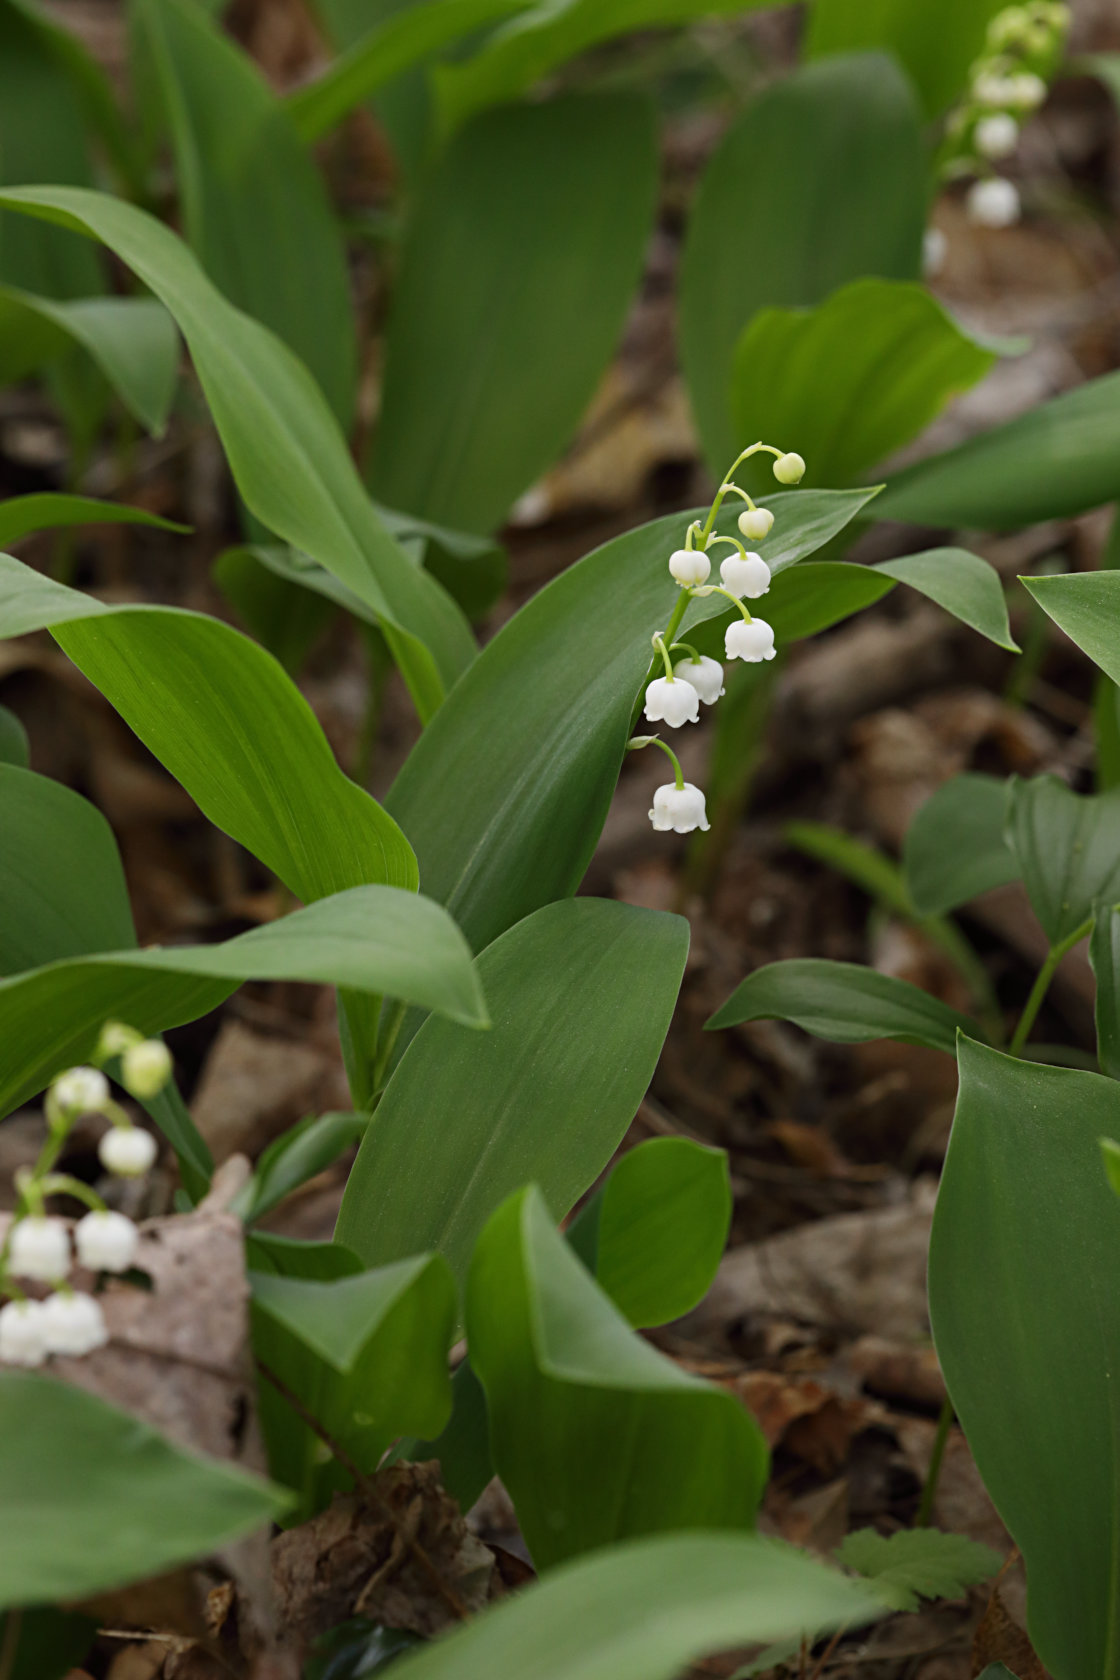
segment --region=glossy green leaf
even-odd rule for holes
[[[849,1534],[834,1555],[839,1563],[873,1581],[881,1592],[889,1593],[899,1611],[917,1612],[922,1598],[963,1598],[968,1587],[987,1581],[999,1571],[1004,1559],[990,1548],[961,1535],[923,1527],[883,1535],[868,1527]]]
[[[440,1478],[443,1485],[464,1511],[469,1510],[495,1475],[489,1435],[489,1419],[485,1394],[467,1356],[459,1362],[452,1379],[452,1411],[450,1419],[439,1436],[431,1440],[410,1442],[402,1451],[402,1456],[417,1462],[437,1459],[440,1464]]]
[[[7,708],[0,706],[0,765],[12,765],[22,769],[28,769],[30,761],[30,750],[27,732],[18,717]]]
[[[425,181],[405,240],[398,283],[386,336],[384,392],[369,476],[374,493],[387,504],[469,531],[487,531],[501,523],[513,501],[548,467],[573,434],[620,335],[641,269],[654,215],[658,168],[653,114],[643,98],[615,94],[570,97],[488,113],[458,135]]]
[[[876,54],[827,60],[798,70],[755,97],[727,134],[708,165],[694,206],[682,262],[680,311],[682,360],[708,464],[714,473],[725,473],[738,449],[731,405],[733,361],[742,329],[766,306],[793,308],[818,304],[844,284],[867,274],[906,281],[918,277],[926,188],[926,167],[921,126],[913,92],[895,63]],[[798,439],[767,438],[782,448],[800,449]]]
[[[607,1180],[568,1230],[567,1237],[602,1289],[633,1326],[646,1327],[667,1323],[694,1309],[710,1287],[724,1249],[731,1220],[732,1203],[726,1153],[685,1138],[650,1138],[621,1157]]]
[[[1120,620],[1120,570],[1020,579],[1024,586],[1055,623],[1115,682],[1120,682],[1120,635],[1116,627]]]
[[[292,1127],[269,1144],[257,1159],[252,1178],[232,1204],[233,1210],[247,1224],[262,1217],[295,1190],[331,1165],[346,1149],[360,1141],[370,1120],[368,1114],[339,1112],[309,1118]]]
[[[420,1028],[391,1078],[346,1186],[336,1235],[374,1266],[430,1249],[445,1254],[458,1278],[464,1275],[476,1238],[496,1207],[526,1182],[539,1183],[556,1218],[562,1217],[605,1167],[636,1112],[655,1068],[676,999],[688,945],[688,925],[679,918],[602,900],[574,899],[549,904],[508,931],[485,950],[476,963],[494,1024],[490,1033],[473,1034],[432,1018]]]
[[[0,763],[0,975],[11,975],[57,959],[135,947],[136,935],[121,861],[111,827],[95,806],[65,786],[25,769]]]
[[[43,187],[0,192],[0,204],[84,232],[108,244],[162,300],[184,334],[239,489],[250,511],[276,534],[335,573],[379,613],[383,628],[422,716],[430,716],[473,656],[473,641],[461,613],[434,580],[407,559],[377,519],[323,396],[300,361],[269,331],[231,306],[211,284],[183,243],[146,213],[107,196],[74,189]]]
[[[743,446],[758,438],[789,440],[807,462],[809,480],[816,485],[849,485],[919,434],[953,398],[980,381],[996,361],[996,351],[969,336],[919,283],[868,277],[851,281],[812,309],[763,308],[751,319],[739,338],[733,362],[731,402],[736,436]]]
[[[649,663],[650,636],[666,624],[676,595],[666,564],[695,513],[684,513],[649,524],[612,541],[560,575],[524,606],[490,643],[410,755],[386,802],[417,850],[427,893],[448,905],[476,951],[542,904],[576,891],[596,844],[624,755],[633,705]],[[812,553],[855,518],[874,493],[797,491],[770,498],[777,522],[763,549],[776,574]],[[716,595],[691,606],[683,630],[723,613],[726,602]],[[730,509],[717,528],[735,529]],[[661,774],[649,767],[651,789]]]
[[[192,1020],[216,1007],[236,986],[247,980],[300,980],[404,998],[476,1026],[485,1025],[485,1010],[468,950],[450,919],[432,901],[394,887],[367,886],[350,889],[219,944],[147,948],[65,959],[0,982],[0,1038],[9,1047],[0,1070],[0,1112],[6,1113],[38,1090],[61,1068],[89,1058],[105,1019],[120,1019],[148,1034]]]
[[[348,591],[331,574],[316,566],[315,576],[330,586],[317,592],[287,578],[259,558],[266,553],[289,554],[288,550],[239,547],[226,550],[213,562],[212,577],[247,629],[283,666],[290,676],[297,677],[310,653],[337,613],[330,596],[336,591],[343,593],[357,606],[359,598]]]
[[[1114,1474],[1120,1343],[1120,1208],[1101,1168],[1099,1137],[1120,1135],[1120,1089],[1113,1079],[1016,1060],[965,1040],[960,1048],[960,1093],[935,1213],[929,1263],[930,1312],[939,1361],[969,1446],[998,1511],[1024,1556],[1028,1581],[1028,1630],[1037,1655],[1049,1673],[1071,1680],[1115,1680],[1120,1665],[1115,1623],[1120,1563],[1120,1494]]]
[[[180,342],[173,320],[161,303],[152,298],[87,297],[59,301],[8,285],[0,286],[0,380],[9,384],[42,367],[76,344],[86,351],[132,414],[153,436],[164,433],[178,377]]]
[[[905,583],[999,646],[1013,652],[1021,651],[1011,636],[1003,587],[999,575],[989,563],[965,550],[954,548],[940,548],[881,563],[875,569]]]
[[[203,268],[227,299],[273,330],[309,367],[343,429],[350,426],[358,371],[353,312],[344,243],[321,176],[281,103],[251,59],[189,0],[136,0],[137,12],[158,76],[173,141],[186,235]]]
[[[779,644],[812,636],[875,603],[891,591],[895,580],[884,577],[877,568],[859,564],[829,561],[808,561],[777,575],[758,610],[772,627]],[[718,657],[721,651],[717,642],[715,651]]]
[[[186,533],[190,528],[162,517],[143,508],[84,496],[47,492],[14,497],[0,503],[0,548],[4,548],[28,535],[45,530],[104,524],[136,524],[179,533]]]
[[[10,557],[0,555],[0,636],[14,636],[47,626],[70,658],[107,697],[142,741],[184,786],[210,820],[249,848],[305,902],[370,880],[414,888],[417,880],[415,858],[399,829],[370,796],[343,775],[310,708],[273,659],[252,641],[214,618],[170,608],[110,605],[51,581]]]
[[[1120,911],[1114,906],[1097,906],[1089,949],[1090,959],[1096,981],[1095,1017],[1098,1059],[1102,1071],[1114,1079],[1120,1079]]]
[[[833,1572],[796,1549],[749,1535],[683,1534],[628,1543],[575,1562],[473,1619],[467,1627],[396,1664],[399,1680],[480,1680],[480,1676],[516,1676],[518,1680],[675,1680],[691,1662],[715,1651],[799,1634],[807,1627],[826,1629],[873,1619],[879,1610],[869,1587]]]
[[[450,1272],[439,1256],[419,1256],[379,1269],[323,1282],[266,1274],[253,1275],[253,1340],[256,1357],[289,1389],[360,1470],[372,1472],[393,1440],[405,1433],[438,1433],[450,1413],[451,1395],[447,1356],[454,1329],[456,1295]],[[272,1474],[300,1494],[300,1516],[309,1516],[350,1480],[338,1465],[323,1465],[320,1439],[266,1378],[260,1389],[261,1414]]]
[[[929,117],[939,116],[959,97],[967,82],[970,67],[983,48],[988,21],[1002,6],[1005,0],[815,0],[810,9],[805,51],[811,57],[876,48],[891,51],[914,81]]]
[[[903,860],[907,889],[916,909],[923,915],[939,915],[957,908],[990,889],[1019,878],[1021,869],[1004,836],[1008,783],[985,775],[966,773],[948,780],[921,805],[911,822],[903,844]]]
[[[747,977],[705,1026],[709,1031],[761,1019],[785,1019],[818,1037],[844,1043],[891,1039],[954,1053],[958,1030],[976,1033],[976,1023],[907,981],[855,964],[818,959],[794,959],[763,966]]]
[[[4,1650],[10,1662],[7,1680],[68,1680],[89,1650],[98,1629],[97,1621],[88,1616],[52,1608],[12,1610],[10,1616],[19,1618],[14,1629],[7,1616],[0,1617],[0,1650]]]
[[[925,525],[992,530],[1012,530],[1054,518],[1064,518],[1116,499],[1120,491],[1120,373],[1112,373],[1088,382],[962,444],[952,450],[917,463],[892,477],[875,510],[876,517]]]
[[[432,158],[432,106],[426,69],[419,64],[400,73],[373,94],[368,107],[389,141],[406,183],[418,181]],[[419,14],[432,10],[432,0],[312,0],[313,7],[321,22],[325,36],[338,48],[349,49],[364,41],[372,29],[378,28],[399,14]]]
[[[1100,796],[1078,796],[1054,775],[1011,780],[1007,797],[1007,839],[1019,864],[1032,906],[1053,948],[1066,940],[1092,916],[1095,904],[1120,898],[1120,789]]]
[[[323,1281],[354,1275],[364,1270],[360,1259],[350,1250],[335,1242],[307,1241],[284,1237],[272,1232],[256,1229],[246,1232],[247,1266],[254,1272]]]
[[[522,1532],[538,1571],[618,1540],[681,1528],[750,1528],[765,1484],[769,1455],[760,1429],[736,1396],[693,1377],[641,1339],[589,1276],[556,1229],[541,1191],[532,1186],[514,1195],[495,1213],[478,1241],[467,1284],[467,1330],[473,1364],[486,1391],[496,1467],[513,1500]]]
[[[283,1490],[227,1464],[184,1451],[140,1421],[88,1393],[52,1378],[9,1370],[0,1373],[0,1500],[6,1516],[0,1531],[0,1608],[79,1599],[158,1574],[210,1553],[276,1518],[288,1502]]]
[[[1120,1144],[1113,1139],[1101,1137],[1100,1143],[1102,1162],[1107,1180],[1113,1192],[1120,1196]]]

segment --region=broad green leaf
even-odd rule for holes
[[[1120,611],[1120,569],[1096,572],[1042,577],[1024,577],[1019,580],[1055,623],[1115,682],[1120,682],[1120,635],[1116,628]],[[1120,387],[1118,383],[1117,399],[1120,403]]]
[[[100,524],[138,524],[179,533],[186,533],[190,528],[162,517],[143,508],[79,495],[52,493],[35,493],[0,501],[0,548],[4,548],[28,535],[45,530]]]
[[[0,975],[10,975],[62,958],[135,947],[136,936],[121,860],[110,826],[95,806],[65,786],[27,770],[0,763]]]
[[[287,549],[237,547],[225,551],[213,562],[212,577],[252,635],[276,657],[290,676],[297,677],[310,653],[337,613],[331,598],[335,592],[342,593],[357,606],[359,599],[322,568],[314,567],[314,575],[328,586],[319,592],[308,588],[261,561],[264,554],[290,554]]]
[[[592,47],[623,34],[690,23],[703,18],[752,9],[766,0],[539,0],[534,6],[513,8],[521,13],[500,29],[474,55],[435,67],[433,78],[440,119],[444,128],[453,128],[484,107],[517,99],[551,71]]]
[[[183,332],[239,489],[250,511],[276,534],[335,573],[379,613],[384,632],[423,718],[431,715],[473,656],[473,641],[461,613],[435,581],[406,558],[378,520],[323,396],[304,366],[269,330],[232,307],[213,286],[183,243],[151,217],[129,204],[83,190],[45,187],[0,192],[0,204],[88,234],[106,243],[161,299]]]
[[[1088,382],[962,444],[952,450],[917,463],[892,477],[875,510],[875,517],[925,525],[1008,531],[1054,518],[1069,517],[1118,498],[1120,488],[1120,373],[1112,373]]]
[[[1116,102],[1120,104],[1120,52],[1104,52],[1079,56],[1076,61],[1077,71],[1095,76],[1103,83]]]
[[[907,889],[916,909],[923,915],[941,915],[971,901],[982,893],[1020,877],[1021,869],[1005,838],[1007,783],[985,775],[966,773],[948,780],[923,803],[909,825],[902,850]]]
[[[926,167],[921,127],[913,92],[894,62],[875,54],[827,60],[798,70],[755,97],[728,133],[708,164],[693,211],[681,264],[681,358],[708,463],[717,475],[727,471],[738,447],[731,405],[733,359],[742,329],[763,307],[811,307],[843,285],[867,274],[906,281],[918,277],[926,187]],[[781,448],[800,449],[798,439],[767,438]]]
[[[316,379],[340,425],[346,430],[352,418],[357,372],[353,311],[344,242],[321,176],[282,105],[252,60],[203,15],[193,0],[135,0],[158,76],[173,141],[186,235],[203,268],[225,298],[274,331],[299,356]]]
[[[927,115],[937,117],[954,103],[966,85],[971,64],[982,53],[988,21],[1003,5],[1005,0],[815,0],[810,9],[805,52],[812,58],[873,48],[888,50],[897,57],[919,90]]]
[[[999,646],[1013,652],[1021,651],[1011,636],[1003,587],[998,574],[989,563],[965,550],[953,547],[931,550],[878,564],[875,569],[905,583]]]
[[[497,1206],[527,1182],[539,1183],[556,1218],[562,1217],[605,1167],[636,1112],[655,1068],[676,999],[688,944],[687,924],[679,918],[602,900],[578,899],[551,903],[516,925],[483,952],[476,964],[494,1025],[490,1033],[470,1033],[433,1018],[425,1022],[400,1061],[361,1146],[344,1193],[336,1236],[374,1266],[430,1249],[444,1254],[458,1278],[465,1274],[475,1240]]]
[[[668,622],[676,593],[667,570],[668,553],[680,545],[692,512],[665,518],[615,539],[567,570],[529,601],[490,643],[411,754],[386,801],[417,851],[427,893],[448,905],[476,951],[542,904],[576,891],[596,844],[624,756],[635,698],[649,665],[651,635]],[[795,492],[771,497],[776,525],[763,547],[772,570],[779,573],[818,549],[860,512],[874,492]],[[692,605],[682,631],[723,613],[727,602],[717,595]],[[728,510],[718,529],[734,530],[734,512]],[[660,773],[649,766],[651,788]]]
[[[541,1191],[531,1187],[512,1196],[492,1217],[478,1242],[467,1283],[467,1330],[473,1364],[486,1392],[496,1468],[513,1500],[522,1532],[538,1571],[619,1540],[680,1528],[751,1528],[765,1483],[770,1458],[760,1429],[738,1398],[687,1373],[638,1336],[588,1274],[554,1226]]]
[[[393,887],[363,886],[340,893],[222,943],[198,946],[154,947],[65,959],[0,981],[0,1039],[7,1047],[0,1069],[0,1112],[6,1113],[45,1085],[60,1068],[89,1058],[105,1019],[122,1019],[148,1035],[209,1013],[244,980],[300,980],[404,998],[478,1027],[486,1024],[485,1009],[467,948],[445,911],[419,895]]]
[[[785,1019],[818,1037],[844,1043],[892,1039],[954,1053],[958,1030],[976,1033],[976,1023],[908,982],[856,964],[818,959],[794,959],[762,966],[744,980],[718,1012],[705,1024],[708,1031],[760,1019]]]
[[[389,140],[406,183],[419,180],[432,155],[432,105],[426,71],[420,64],[395,75],[391,81],[374,92],[370,104],[371,112]],[[413,14],[416,18],[432,9],[432,0],[312,0],[313,8],[323,24],[326,37],[339,49],[357,47],[370,33],[400,14]]]
[[[1120,789],[1098,796],[1077,796],[1056,776],[1047,775],[1025,780],[1013,778],[1008,788],[1006,836],[1019,865],[1031,903],[1052,947],[1063,944],[1092,916],[1096,903],[1120,898]]]
[[[815,635],[881,599],[894,588],[894,580],[884,577],[876,567],[836,561],[809,561],[777,574],[758,611],[772,627],[779,644]],[[718,641],[714,652],[719,656],[721,651]]]
[[[256,1229],[246,1232],[247,1265],[253,1272],[323,1281],[354,1275],[364,1270],[361,1261],[352,1251],[337,1243],[309,1241],[284,1237],[272,1232]]]
[[[339,1112],[309,1118],[292,1127],[265,1148],[257,1159],[252,1178],[232,1204],[233,1210],[247,1225],[264,1216],[296,1189],[332,1164],[348,1147],[360,1141],[369,1122],[368,1114]]]
[[[1095,1012],[1098,1059],[1102,1071],[1114,1079],[1120,1079],[1120,910],[1115,906],[1098,906],[1090,941],[1090,959],[1096,980]]]
[[[278,1517],[289,1501],[282,1489],[230,1465],[185,1451],[130,1415],[81,1390],[52,1378],[7,1369],[0,1373],[0,1500],[6,1517],[0,1529],[0,1608],[78,1600],[157,1574],[210,1553]]]
[[[1003,1560],[997,1552],[964,1536],[927,1527],[898,1531],[886,1537],[870,1527],[850,1533],[834,1555],[840,1564],[875,1582],[878,1589],[895,1597],[897,1610],[912,1612],[918,1609],[921,1598],[962,1598],[967,1588],[989,1579],[1000,1570]]]
[[[814,308],[762,308],[740,335],[734,357],[731,401],[736,436],[743,446],[757,438],[789,440],[808,463],[808,476],[814,485],[849,485],[923,431],[951,399],[980,381],[996,361],[996,351],[968,336],[922,285],[914,282],[865,277],[843,286]]]
[[[695,1660],[719,1650],[873,1619],[879,1611],[869,1587],[838,1574],[793,1548],[749,1535],[681,1534],[634,1542],[602,1551],[550,1573],[546,1579],[477,1616],[465,1628],[396,1663],[399,1680],[479,1680],[483,1676],[516,1676],[518,1680],[674,1680]]]
[[[0,636],[14,636],[47,626],[70,658],[105,695],[148,748],[185,787],[209,819],[246,846],[306,902],[367,881],[414,888],[417,881],[415,860],[400,830],[371,797],[342,774],[311,708],[268,653],[227,625],[206,616],[170,608],[109,605],[47,579],[11,557],[0,555]]]
[[[0,765],[12,765],[22,769],[28,769],[30,761],[30,751],[27,733],[19,718],[7,708],[0,706]]]
[[[627,1152],[566,1234],[573,1247],[612,1302],[635,1327],[650,1327],[679,1318],[696,1306],[711,1285],[727,1239],[732,1209],[726,1153],[683,1138],[654,1138]]]
[[[303,1680],[367,1680],[368,1676],[384,1671],[395,1658],[430,1642],[405,1629],[388,1627],[364,1617],[352,1617],[323,1633],[314,1640],[303,1668]]]
[[[454,1329],[456,1298],[450,1271],[439,1256],[419,1256],[379,1269],[324,1282],[266,1274],[252,1275],[254,1352],[346,1452],[360,1470],[373,1472],[387,1447],[403,1433],[437,1434],[450,1414],[451,1392],[447,1356]],[[272,1474],[300,1496],[299,1516],[308,1517],[328,1502],[332,1491],[351,1484],[339,1465],[323,1464],[319,1438],[267,1379],[260,1386],[261,1414]]]
[[[871,845],[827,824],[795,820],[784,827],[783,836],[793,847],[825,863],[859,886],[862,890],[895,913],[907,916],[913,915],[914,907],[899,869],[891,859]]]
[[[1120,1144],[1112,1139],[1102,1137],[1099,1141],[1105,1174],[1111,1189],[1120,1197]]]
[[[965,1040],[960,1047],[960,1093],[934,1219],[929,1266],[930,1312],[937,1352],[952,1401],[987,1489],[1025,1560],[1028,1584],[1028,1631],[1040,1661],[1053,1676],[1116,1679],[1120,1664],[1114,1617],[1120,1586],[1120,1495],[1115,1474],[1120,1332],[1120,1208],[1101,1168],[1099,1137],[1120,1135],[1120,1086],[1099,1075],[1016,1060]]]
[[[370,483],[379,501],[467,531],[489,531],[503,520],[511,504],[553,460],[573,434],[618,339],[639,277],[654,214],[658,166],[652,111],[643,98],[616,94],[566,97],[487,113],[456,137],[422,185],[407,234],[386,339],[383,401],[370,467]]]
[[[92,1617],[51,1608],[13,1610],[10,1615],[18,1619],[14,1628],[6,1615],[0,1618],[0,1646],[10,1663],[7,1680],[67,1680],[86,1656],[97,1632],[98,1624]]]
[[[440,1478],[443,1485],[464,1511],[469,1510],[495,1475],[489,1435],[489,1418],[485,1394],[468,1357],[464,1357],[456,1369],[452,1381],[452,1414],[442,1433],[433,1440],[408,1442],[400,1455],[418,1463],[437,1458],[440,1464]]]

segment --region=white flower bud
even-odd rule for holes
[[[152,1135],[138,1127],[125,1127],[113,1126],[101,1139],[99,1145],[99,1159],[108,1172],[125,1177],[139,1177],[148,1171],[154,1163],[158,1150],[156,1142]]]
[[[748,553],[744,556],[730,556],[721,563],[721,577],[724,587],[738,598],[758,599],[769,590],[771,582],[771,572],[765,561],[757,553]]]
[[[134,1260],[139,1241],[139,1230],[132,1220],[116,1211],[91,1211],[75,1227],[75,1242],[80,1263],[91,1270],[104,1270],[118,1273],[126,1271]]]
[[[703,654],[696,662],[688,656],[674,665],[674,675],[678,681],[684,680],[696,690],[702,703],[706,705],[713,705],[724,693],[724,673],[722,665]]]
[[[741,533],[751,541],[761,541],[769,534],[774,522],[774,516],[768,509],[762,508],[746,509],[739,515],[738,526]]]
[[[1024,31],[1029,25],[1029,17],[1023,7],[1008,7],[996,15],[989,24],[987,34],[988,43],[996,49],[1017,44],[1022,38]]]
[[[86,1066],[78,1066],[65,1071],[52,1082],[51,1093],[59,1108],[68,1114],[77,1115],[102,1111],[109,1100],[110,1094],[108,1082],[99,1070]]]
[[[108,1332],[100,1304],[91,1296],[79,1293],[68,1294],[56,1293],[43,1302],[41,1322],[46,1349],[49,1353],[82,1356],[108,1342]]]
[[[1014,118],[1006,112],[999,112],[983,118],[978,122],[974,131],[974,141],[977,152],[984,158],[994,161],[1008,157],[1015,151],[1019,137],[1019,127]]]
[[[159,1093],[171,1077],[173,1061],[166,1047],[160,1040],[144,1040],[126,1049],[121,1064],[121,1081],[133,1096],[139,1099],[150,1099]]]
[[[648,722],[662,721],[675,729],[687,722],[696,722],[699,718],[699,693],[687,680],[662,677],[651,682],[646,688],[644,712]]]
[[[128,1049],[142,1041],[142,1035],[135,1029],[119,1022],[111,1021],[104,1025],[98,1043],[98,1059],[105,1059],[122,1055]]]
[[[968,192],[966,206],[970,220],[978,225],[996,229],[1006,228],[1018,221],[1021,211],[1019,194],[1013,183],[1001,177],[993,177],[975,182]]]
[[[47,1351],[42,1322],[42,1305],[37,1300],[12,1300],[0,1309],[0,1363],[33,1367],[43,1364]]]
[[[653,805],[648,814],[654,830],[671,831],[683,834],[699,829],[707,831],[710,825],[707,820],[704,794],[692,784],[686,782],[681,789],[672,783],[659,787],[653,795]]]
[[[727,658],[738,658],[750,663],[772,660],[775,656],[775,641],[773,628],[763,620],[756,618],[749,623],[741,619],[730,625],[724,634]]]
[[[785,485],[800,483],[806,470],[806,464],[803,458],[795,452],[789,452],[775,459],[773,469],[774,478]]]
[[[998,107],[1015,104],[1014,78],[1008,76],[991,73],[985,73],[976,78],[972,89],[973,97],[978,104]]]
[[[12,1227],[8,1253],[8,1262],[11,1273],[15,1276],[53,1282],[66,1276],[70,1268],[71,1254],[67,1227],[61,1219],[36,1215],[22,1218]]]
[[[710,574],[711,566],[709,558],[702,551],[696,550],[681,549],[674,552],[669,558],[669,570],[676,581],[682,586],[695,586],[705,583]]]
[[[922,271],[925,278],[932,278],[939,274],[944,266],[948,249],[948,240],[943,230],[935,226],[930,226],[924,231],[922,250]]]
[[[1040,76],[1031,72],[1023,72],[1007,78],[1008,86],[1008,96],[1005,102],[1021,110],[1032,110],[1040,106],[1045,102],[1048,92],[1047,85]]]

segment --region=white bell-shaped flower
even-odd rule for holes
[[[698,722],[700,697],[696,688],[688,680],[677,678],[673,680],[663,677],[649,683],[646,689],[644,710],[646,719],[650,722],[663,722],[674,728],[680,727],[687,722]]]
[[[721,577],[724,587],[737,598],[757,599],[769,590],[771,582],[770,568],[759,554],[750,552],[743,556],[738,555],[730,556],[721,563]]]
[[[151,1134],[135,1126],[122,1127],[114,1125],[100,1140],[98,1151],[101,1163],[108,1172],[125,1177],[138,1177],[147,1172],[155,1161],[158,1150],[156,1142]]]
[[[724,636],[727,658],[738,658],[750,663],[772,660],[776,654],[774,632],[771,626],[763,620],[755,618],[749,623],[741,619],[729,626]]]
[[[1017,222],[1022,211],[1018,192],[1013,182],[1001,177],[992,177],[976,181],[969,190],[966,201],[967,212],[971,221],[975,224],[995,229],[1007,228]]]
[[[1015,103],[1015,93],[1014,78],[993,72],[984,72],[973,82],[972,95],[977,103],[988,106],[1005,106]]]
[[[803,458],[795,452],[788,452],[775,459],[772,471],[776,480],[787,485],[799,483],[803,477],[806,470],[806,464]]]
[[[119,1273],[128,1270],[135,1257],[139,1241],[139,1231],[133,1221],[117,1211],[90,1211],[75,1227],[75,1241],[79,1262],[91,1270],[101,1270]]]
[[[1009,96],[1006,102],[1021,110],[1033,110],[1045,102],[1048,91],[1045,81],[1034,72],[1023,72],[1007,78]]]
[[[167,1047],[159,1040],[143,1040],[125,1050],[121,1063],[121,1080],[132,1095],[140,1100],[149,1099],[157,1095],[167,1083],[172,1074],[172,1059]]]
[[[948,251],[948,240],[943,230],[936,226],[930,226],[924,231],[922,247],[922,270],[924,277],[928,279],[936,277],[944,267]]]
[[[11,1229],[7,1264],[14,1276],[53,1282],[66,1276],[70,1269],[71,1257],[69,1236],[66,1224],[58,1218],[34,1215],[21,1218]]]
[[[746,509],[739,515],[738,522],[739,531],[750,541],[762,541],[769,534],[774,522],[774,516],[770,510],[763,508]]]
[[[11,1300],[0,1311],[0,1363],[30,1367],[41,1365],[46,1357],[47,1350],[42,1321],[42,1304],[32,1300]]]
[[[92,1296],[81,1293],[55,1293],[42,1303],[42,1329],[47,1352],[81,1357],[108,1342],[108,1332],[101,1306]]]
[[[977,152],[986,159],[994,161],[1006,158],[1015,151],[1019,138],[1019,125],[1011,115],[1005,112],[997,112],[981,119],[976,125],[973,138]]]
[[[711,568],[710,558],[700,550],[679,549],[669,557],[669,571],[680,586],[697,586],[706,582],[710,574]]]
[[[709,830],[704,793],[687,781],[680,789],[673,782],[657,788],[653,797],[653,804],[648,817],[655,830],[685,834],[698,829],[705,831]]]
[[[722,665],[717,661],[702,655],[695,661],[688,656],[674,665],[674,675],[678,681],[683,679],[696,690],[702,703],[706,705],[713,705],[724,693],[724,673]]]
[[[52,1082],[51,1092],[58,1107],[71,1114],[94,1113],[103,1110],[110,1097],[109,1086],[104,1074],[92,1067],[80,1066],[67,1070]]]

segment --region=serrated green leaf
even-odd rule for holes
[[[744,980],[719,1011],[704,1024],[708,1031],[760,1019],[788,1019],[816,1036],[845,1044],[887,1038],[955,1053],[958,1030],[976,1035],[977,1023],[908,982],[855,964],[817,959],[795,959],[762,966]]]
[[[977,1585],[998,1573],[1004,1561],[997,1552],[966,1537],[926,1527],[904,1530],[885,1536],[868,1527],[849,1534],[834,1555],[839,1563],[874,1582],[879,1590],[890,1595],[899,1611],[916,1611],[922,1598],[960,1598],[970,1586]]]

